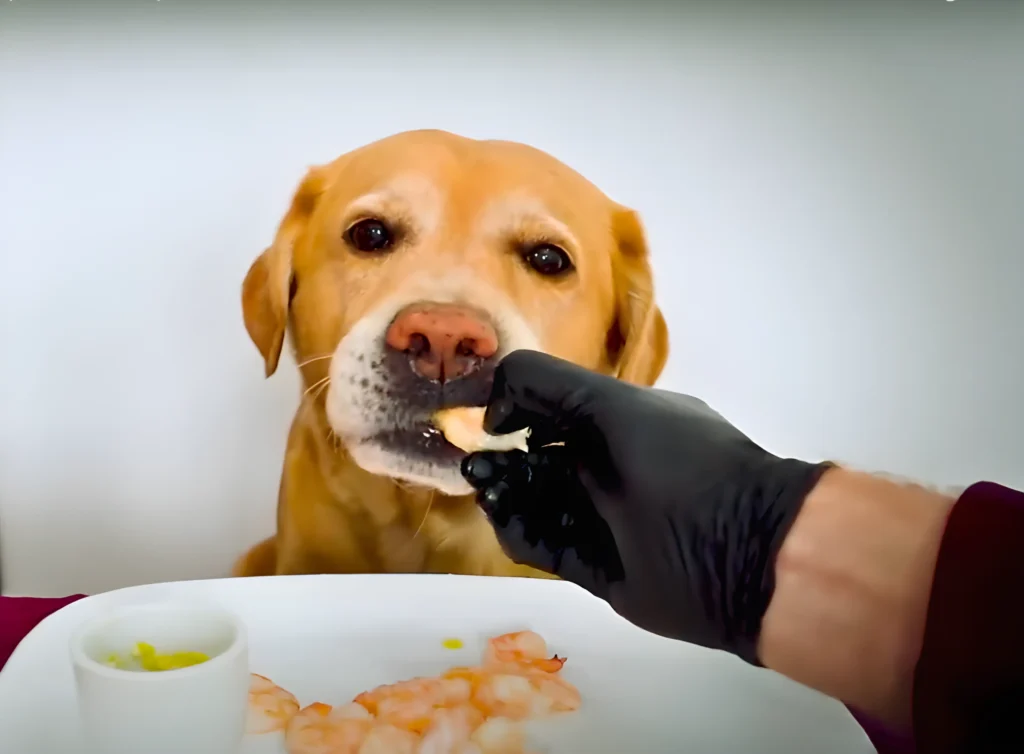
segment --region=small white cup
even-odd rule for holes
[[[74,667],[84,751],[97,754],[236,754],[244,734],[250,681],[247,636],[242,622],[228,611],[199,605],[158,603],[119,609],[86,622],[72,637],[70,649]],[[159,652],[194,651],[206,653],[210,659],[200,664],[176,670],[153,672],[116,669],[105,663],[112,653],[127,656],[139,642],[151,643]]]

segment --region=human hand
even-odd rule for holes
[[[829,465],[773,457],[697,398],[632,385],[535,351],[516,351],[499,365],[485,418],[486,430],[499,435],[530,426],[530,452],[476,453],[467,456],[462,467],[509,558],[576,583],[609,602],[616,611],[643,628],[662,635],[732,652],[757,665],[757,643],[761,622],[774,588],[774,559],[805,498]]]

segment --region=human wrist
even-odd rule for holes
[[[930,490],[836,467],[825,473],[807,497],[782,544],[776,560],[774,592],[763,619],[759,643],[759,656],[764,665],[896,725],[909,721],[912,677],[920,647],[935,561],[952,499]]]

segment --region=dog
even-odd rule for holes
[[[507,558],[459,471],[462,455],[428,420],[440,408],[486,404],[496,363],[513,349],[537,349],[637,384],[653,385],[668,357],[668,329],[655,300],[645,235],[637,213],[612,201],[578,173],[542,151],[514,142],[476,140],[441,131],[412,131],[379,140],[308,171],[297,190],[272,243],[252,264],[241,287],[245,327],[263,358],[267,378],[275,372],[287,336],[305,389],[290,429],[279,488],[276,535],[250,549],[234,565],[235,576],[326,573],[437,573],[545,577]]]

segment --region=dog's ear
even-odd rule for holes
[[[613,272],[617,311],[616,321],[608,337],[608,349],[615,376],[625,381],[644,386],[654,385],[664,367],[669,354],[669,336],[666,322],[654,299],[653,277],[648,255],[648,249],[642,223],[635,212],[625,207],[617,207],[612,216],[612,229],[617,247],[613,262]]]
[[[290,208],[283,218],[274,241],[252,264],[244,280],[242,288],[242,302],[244,322],[249,335],[264,359],[266,377],[272,376],[277,367],[287,328],[290,303],[295,291],[292,258],[294,244],[305,228],[325,187],[325,177],[323,169],[313,168],[307,174],[294,195]]]

